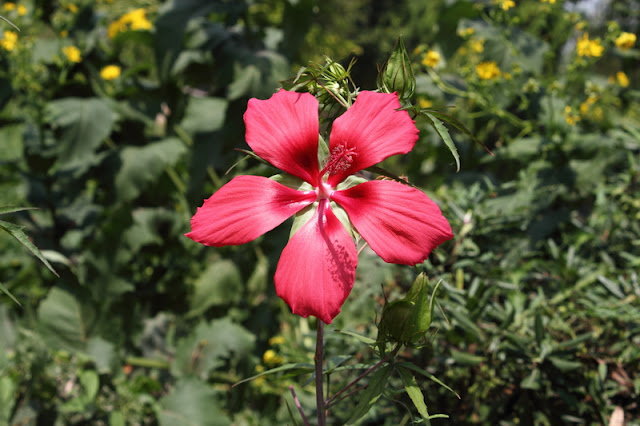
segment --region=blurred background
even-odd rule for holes
[[[57,277],[8,232],[0,235],[0,425],[247,425],[292,424],[287,407],[295,408],[287,386],[294,385],[309,416],[315,404],[309,368],[303,364],[232,387],[234,383],[274,368],[312,362],[315,320],[293,316],[272,288],[275,267],[289,234],[289,222],[244,247],[207,248],[184,237],[195,209],[235,174],[274,174],[253,158],[239,163],[246,145],[242,118],[249,97],[265,99],[303,66],[334,60],[350,68],[355,87],[375,90],[378,71],[402,34],[417,81],[411,104],[453,115],[464,127],[448,125],[461,167],[430,124],[417,120],[422,135],[413,152],[383,164],[392,172],[405,175],[438,203],[456,235],[415,268],[386,264],[369,251],[362,252],[354,290],[326,335],[327,367],[345,367],[332,373],[332,390],[354,378],[376,359],[369,345],[335,330],[347,330],[373,338],[384,301],[403,296],[419,272],[426,272],[434,286],[440,280],[436,317],[422,347],[406,349],[400,354],[452,388],[460,397],[424,376],[419,382],[430,412],[449,415],[433,424],[567,425],[640,424],[640,85],[640,5],[637,1],[503,0],[472,1],[458,0],[172,0],[21,0],[1,3],[0,47],[0,205],[38,208],[1,215],[1,220],[20,227],[56,271]],[[419,419],[398,378],[391,379],[388,390],[359,424],[407,425]],[[338,403],[329,414],[334,425],[347,421],[358,397]],[[471,139],[468,132],[488,146],[494,157]]]

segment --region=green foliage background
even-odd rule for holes
[[[353,80],[362,89],[374,89],[378,70],[402,33],[418,79],[413,103],[453,115],[494,152],[491,157],[465,133],[449,127],[461,160],[461,172],[437,133],[420,119],[421,138],[411,155],[387,160],[385,168],[407,177],[437,200],[457,236],[416,268],[387,265],[370,252],[362,252],[354,291],[326,334],[333,390],[376,362],[370,348],[345,330],[376,339],[376,322],[385,301],[402,298],[419,272],[426,271],[433,286],[440,281],[434,321],[423,346],[399,354],[452,388],[460,397],[432,381],[419,382],[430,412],[449,415],[435,424],[607,424],[617,408],[630,424],[640,424],[640,182],[640,50],[617,48],[614,42],[622,30],[640,34],[638,11],[631,2],[617,1],[597,16],[587,19],[571,1],[521,0],[508,10],[491,1],[282,0],[246,1],[205,0],[65,1],[20,1],[26,15],[3,4],[1,14],[20,28],[16,46],[0,49],[0,205],[37,207],[5,215],[1,219],[20,225],[61,277],[56,277],[9,234],[0,237],[0,282],[22,305],[0,292],[0,424],[266,425],[290,422],[287,406],[294,407],[287,387],[292,383],[309,415],[314,405],[313,386],[307,384],[314,345],[313,321],[292,316],[273,290],[272,275],[290,229],[285,225],[242,247],[205,248],[184,237],[196,206],[236,174],[269,174],[264,165],[250,159],[225,172],[243,157],[235,148],[246,148],[242,118],[249,97],[265,98],[309,61],[324,63],[324,54],[347,65],[354,55]],[[408,424],[419,417],[401,386],[403,377],[393,377],[361,424]],[[151,29],[125,29],[110,38],[108,26],[135,8],[145,8]],[[585,31],[605,47],[601,58],[578,57],[574,45]],[[357,395],[334,406],[329,415],[337,425],[349,419],[358,403]],[[476,66],[493,60],[502,72],[498,78],[480,79]],[[106,81],[99,72],[108,64],[122,67],[120,77]],[[289,367],[232,388],[232,384],[280,365]],[[429,49],[442,57],[434,68],[420,63]],[[73,63],[62,51],[71,45],[79,48],[82,60]],[[624,86],[614,75],[625,72],[631,84]],[[375,388],[379,374],[363,381]]]

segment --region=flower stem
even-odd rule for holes
[[[323,346],[324,342],[323,329],[324,324],[319,318],[317,321],[317,329],[316,350],[314,358],[315,366],[316,395],[317,415],[317,422],[318,426],[326,426],[326,418],[325,405],[323,391]]]

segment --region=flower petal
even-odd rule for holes
[[[350,166],[329,176],[328,183],[333,187],[349,175],[378,163],[392,155],[409,153],[418,139],[418,130],[407,111],[397,111],[401,106],[395,93],[379,93],[363,91],[358,94],[354,105],[333,122],[330,138],[330,152],[335,152],[338,146],[342,146],[341,150],[346,152],[352,149],[356,155],[352,157],[352,162]]]
[[[339,314],[341,307],[351,291],[354,282],[357,263],[357,254],[354,242],[330,208],[328,200],[322,200],[312,218],[299,230],[293,236],[283,251],[276,270],[275,277],[276,292],[291,308],[293,313],[305,317],[312,315],[329,324]]]
[[[237,245],[246,243],[271,230],[288,218],[316,200],[316,192],[302,192],[285,186],[265,177],[253,176],[238,176],[226,184],[204,202],[203,206],[198,208],[191,220],[192,231],[185,235],[193,240],[209,246],[219,247],[227,245]]]
[[[313,185],[317,185],[318,163],[318,143],[319,133],[318,102],[315,97],[308,93],[298,93],[280,90],[267,100],[250,99],[244,117],[246,128],[246,141],[256,154],[276,167],[286,172],[302,179]]]
[[[342,191],[335,191],[331,198],[346,210],[353,225],[374,251],[386,262],[411,265],[422,263],[435,247],[453,237],[450,226],[437,205],[425,194],[419,190],[393,181],[376,181],[363,183]]]

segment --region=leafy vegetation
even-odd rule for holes
[[[273,290],[272,275],[290,231],[285,225],[242,247],[205,248],[184,237],[196,207],[236,174],[273,175],[268,167],[245,154],[243,115],[249,97],[268,98],[280,84],[309,91],[310,73],[339,87],[376,88],[378,73],[402,33],[415,85],[402,99],[422,132],[413,154],[383,163],[390,176],[407,180],[437,200],[457,235],[416,268],[387,265],[367,249],[361,253],[355,287],[336,321],[324,331],[329,396],[361,376],[355,393],[346,392],[329,401],[331,421],[397,425],[420,421],[447,424],[608,424],[614,412],[623,413],[628,424],[638,424],[640,392],[640,119],[638,46],[628,40],[640,31],[632,2],[615,2],[599,16],[589,16],[573,1],[327,1],[123,0],[21,1],[0,5],[0,14],[21,30],[1,20],[0,67],[0,226],[10,233],[0,233],[0,424],[227,425],[301,423],[289,386],[309,416],[315,404],[313,386],[314,320],[294,317]],[[424,305],[417,328],[393,327],[394,310]],[[392,362],[384,358],[393,349],[379,345],[379,333],[398,336],[404,343]],[[325,99],[327,117],[341,112],[330,96]],[[344,65],[330,70],[333,59]]]

